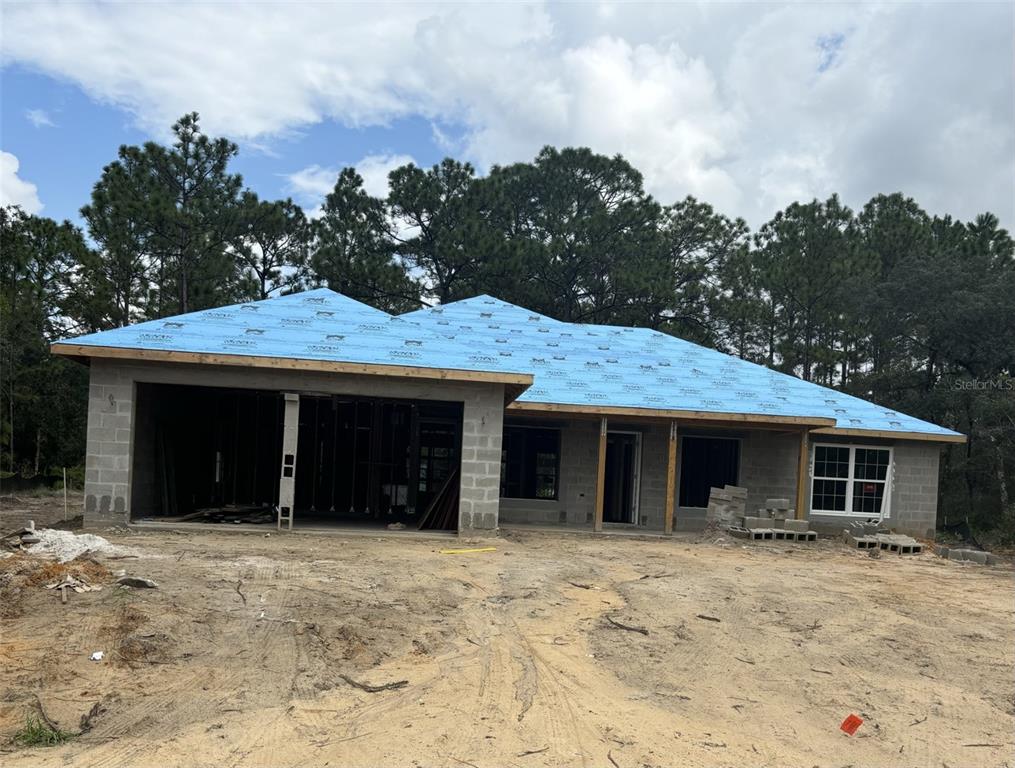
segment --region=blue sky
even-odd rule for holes
[[[0,72],[0,91],[3,95],[3,108],[0,112],[0,148],[19,158],[19,175],[37,186],[43,214],[56,219],[69,219],[80,225],[79,209],[88,202],[91,190],[106,164],[116,159],[118,148],[124,144],[140,144],[154,138],[136,125],[132,115],[117,106],[90,99],[77,85],[13,64]],[[240,151],[231,169],[243,176],[245,184],[265,198],[293,197],[310,208],[317,202],[317,195],[293,186],[288,177],[295,172],[316,165],[326,169],[354,165],[366,157],[407,156],[422,164],[436,163],[446,154],[436,141],[429,121],[409,116],[384,126],[348,127],[331,120],[305,126],[283,137],[272,137],[270,142],[239,139]]]
[[[293,197],[310,210],[318,205],[343,165],[358,167],[372,192],[383,195],[387,170],[410,160],[427,166],[449,153],[486,171],[492,164],[531,159],[543,145],[582,145],[606,154],[621,153],[643,172],[647,189],[667,204],[691,194],[757,227],[792,201],[838,194],[855,209],[879,192],[904,191],[930,211],[967,219],[989,209],[1010,229],[1015,223],[1015,6],[1009,3],[738,4],[734,3],[443,4],[233,3],[54,3],[0,3],[0,199],[55,218],[76,218],[104,164],[114,160],[119,144],[168,139],[169,125],[185,111],[200,111],[206,132],[234,139],[242,150],[234,167],[263,198]]]

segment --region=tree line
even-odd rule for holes
[[[691,196],[667,205],[645,192],[642,175],[621,156],[607,157],[585,148],[545,148],[530,162],[494,167],[482,178],[470,164],[448,158],[428,169],[408,164],[391,172],[387,198],[370,195],[355,168],[343,169],[319,210],[308,213],[291,200],[261,200],[230,168],[238,145],[202,133],[196,112],[174,124],[172,145],[121,146],[116,159],[105,167],[81,213],[85,229],[9,208],[0,211],[0,412],[0,471],[29,475],[83,463],[87,378],[84,368],[50,356],[47,345],[58,338],[322,285],[394,314],[485,292],[561,320],[652,327],[967,433],[969,444],[947,448],[942,465],[942,515],[1015,534],[1015,244],[990,212],[967,222],[930,214],[902,193],[879,195],[855,212],[835,197],[791,204],[755,231]]]

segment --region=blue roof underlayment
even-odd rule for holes
[[[919,433],[948,437],[958,433],[880,406],[650,329],[564,323],[485,295],[395,317],[324,288],[318,290],[156,320],[67,340],[76,345],[237,355],[534,375],[534,383],[517,398],[524,403],[696,411],[724,414],[834,418],[838,428]]]
[[[497,356],[492,357],[460,345],[450,347],[441,336],[429,332],[419,324],[386,313],[327,289],[321,288],[304,292],[150,321],[70,339],[66,343],[89,346],[294,359],[516,374],[527,373]]]
[[[958,433],[877,405],[651,329],[564,323],[488,296],[478,297],[401,315],[448,339],[450,350],[465,346],[483,348],[508,356],[516,368],[534,373],[534,384],[517,398],[521,402],[590,406],[686,410],[731,414],[834,418],[837,428],[954,436]]]

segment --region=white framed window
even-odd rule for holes
[[[890,501],[893,472],[892,451],[891,447],[835,444],[815,444],[811,459],[811,509],[813,513],[888,518],[890,514]]]

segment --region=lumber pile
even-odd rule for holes
[[[460,486],[458,478],[459,473],[457,468],[448,477],[426,509],[419,523],[418,530],[458,530],[459,497]]]

